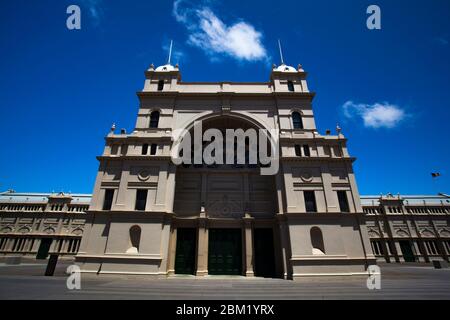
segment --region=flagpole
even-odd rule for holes
[[[278,39],[279,51],[280,53],[281,63],[284,64],[283,54],[282,51],[280,39]]]
[[[168,63],[170,66],[171,60],[172,48],[173,44],[173,40],[171,40],[169,52]]]

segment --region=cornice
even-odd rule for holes
[[[105,160],[141,160],[145,161],[154,160],[171,160],[171,156],[170,155],[166,156],[148,155],[102,155],[96,157],[98,161]]]
[[[123,141],[130,142],[137,141],[142,142],[146,140],[153,141],[157,140],[158,142],[167,140],[171,142],[172,140],[172,136],[164,135],[155,135],[158,133],[154,132],[145,132],[145,128],[144,130],[140,130],[139,132],[144,132],[148,134],[150,134],[145,136],[139,135],[117,136],[109,136],[105,137],[105,141],[108,142]],[[154,133],[154,136],[150,135]]]
[[[280,157],[281,162],[282,161],[291,162],[346,162],[353,163],[358,158],[354,157],[344,157],[340,158],[324,157],[308,157],[288,156],[284,156]]]
[[[264,93],[238,92],[191,92],[169,91],[141,91],[136,93],[138,97],[142,98],[155,97],[177,98],[178,97],[192,97],[196,98],[203,97],[214,97],[218,98],[226,96],[229,97],[256,97],[263,98],[261,97],[270,98],[309,98],[312,100],[315,96],[315,92],[268,92]]]

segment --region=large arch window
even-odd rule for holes
[[[321,229],[317,227],[312,227],[310,231],[311,240],[312,248],[312,254],[315,255],[324,255],[325,251],[323,237]]]
[[[303,123],[302,118],[299,112],[296,111],[292,113],[292,117],[293,125],[294,129],[303,129]]]
[[[160,112],[156,111],[153,111],[150,116],[150,128],[158,128],[160,115]]]
[[[129,231],[130,241],[130,247],[127,251],[126,253],[132,253],[136,254],[139,252],[139,248],[141,235],[141,229],[139,226],[135,225],[136,226],[132,226]]]

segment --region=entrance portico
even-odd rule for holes
[[[248,217],[240,220],[210,219],[194,219],[189,221],[177,219],[174,223],[174,227],[171,238],[171,248],[175,249],[170,251],[169,275],[178,274],[189,274],[198,276],[215,275],[240,275],[248,277],[256,276],[276,278],[282,275],[282,267],[275,257],[281,257],[281,251],[279,247],[280,241],[275,241],[273,226],[277,224],[274,220],[268,220],[255,222],[254,218]],[[195,255],[193,260],[184,256],[187,251]],[[196,235],[195,242],[193,245],[191,233]],[[257,244],[255,252],[255,243]]]

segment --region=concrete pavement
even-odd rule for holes
[[[153,279],[143,276],[82,275],[81,284],[81,290],[68,290],[66,286],[67,277],[64,272],[70,261],[59,261],[54,277],[44,277],[45,264],[39,263],[28,263],[18,266],[7,266],[0,263],[0,299],[153,299],[164,300],[193,299],[208,300],[215,299],[248,300],[259,299],[266,300],[289,299],[450,299],[450,269],[435,270],[431,265],[415,264],[408,265],[390,264],[381,264],[381,290],[368,290],[365,278],[330,277],[326,278],[310,278],[299,281],[290,281],[278,279],[270,279],[235,277],[214,277],[198,278],[187,276],[177,276],[166,279]]]

